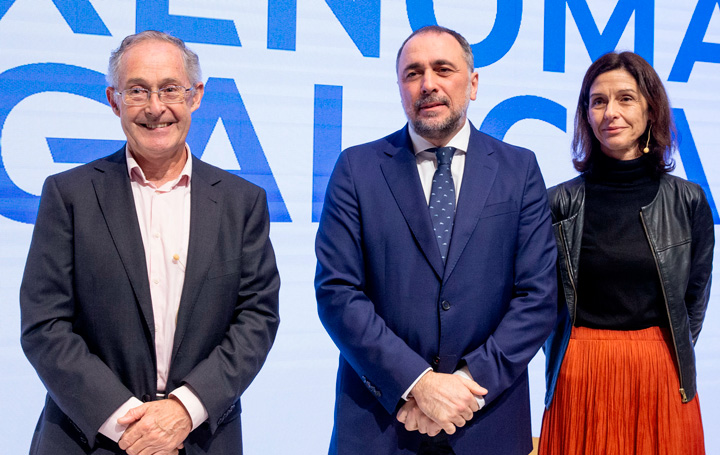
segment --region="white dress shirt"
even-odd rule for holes
[[[429,204],[433,176],[437,168],[437,157],[435,153],[426,150],[436,148],[436,146],[417,134],[410,124],[409,129],[409,134],[413,145],[418,171],[426,200]],[[464,125],[461,129],[445,146],[456,148],[451,164],[451,169],[455,188],[456,202],[459,195],[464,171],[465,159],[469,143],[470,133],[470,125],[467,118]]]

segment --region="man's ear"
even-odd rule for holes
[[[204,94],[204,85],[202,82],[198,82],[195,86],[193,93],[192,103],[190,107],[192,113],[199,108],[201,103],[201,100]]]
[[[120,111],[119,107],[117,103],[117,99],[115,96],[115,89],[112,87],[107,87],[106,90],[106,95],[108,102],[110,105],[114,113],[119,117],[120,115]]]

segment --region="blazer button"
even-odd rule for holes
[[[448,310],[450,309],[451,305],[448,301],[444,300],[441,304],[442,309],[447,311]]]
[[[152,401],[152,399],[151,395],[147,394],[143,394],[145,395],[142,395],[141,400],[144,402],[148,402]]]
[[[439,366],[440,359],[439,355],[432,358],[432,365],[436,367],[438,364]]]

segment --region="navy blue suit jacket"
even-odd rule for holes
[[[488,389],[485,407],[449,439],[457,455],[485,453],[526,455],[532,450],[531,439],[527,365],[549,334],[555,319],[556,295],[555,247],[544,183],[535,158],[531,151],[500,142],[472,128],[446,266],[442,263],[406,127],[382,139],[347,149],[341,154],[330,179],[316,241],[318,264],[315,283],[320,319],[340,350],[334,426],[330,454],[398,454],[416,450],[421,440],[418,432],[408,432],[395,418],[403,393],[428,366],[448,374],[466,364],[476,382]]]
[[[157,397],[153,313],[145,256],[123,149],[112,155],[46,179],[21,288],[22,347],[48,391],[45,407],[36,428],[30,451],[32,455],[123,453],[115,443],[97,433],[100,426],[131,395],[146,401]],[[209,413],[210,417],[185,440],[186,455],[241,453],[240,396],[261,368],[277,331],[279,278],[269,237],[269,218],[264,191],[253,184],[192,157],[191,214],[187,263],[167,387],[169,392],[183,384],[190,385]]]

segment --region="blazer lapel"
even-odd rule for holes
[[[406,126],[396,137],[398,142],[389,144],[385,152],[388,158],[381,163],[381,169],[387,183],[411,231],[426,259],[431,265],[440,279],[443,275],[444,265],[435,239],[426,201],[424,197],[415,159]]]
[[[471,125],[471,134],[465,164],[462,182],[456,212],[451,243],[449,248],[444,277],[445,281],[452,272],[476,227],[497,174],[497,162],[492,156],[493,151],[489,144],[485,144],[482,135]]]
[[[190,235],[188,249],[187,265],[177,319],[177,325],[174,340],[172,358],[175,356],[187,329],[196,300],[211,263],[215,249],[215,242],[218,237],[222,201],[220,192],[215,186],[221,179],[213,173],[208,172],[205,164],[193,156],[191,184],[191,208]]]
[[[98,202],[114,243],[125,269],[147,326],[148,331],[154,342],[154,322],[151,297],[144,248],[128,173],[124,146],[120,151],[97,163],[95,167],[99,171],[92,181]]]

